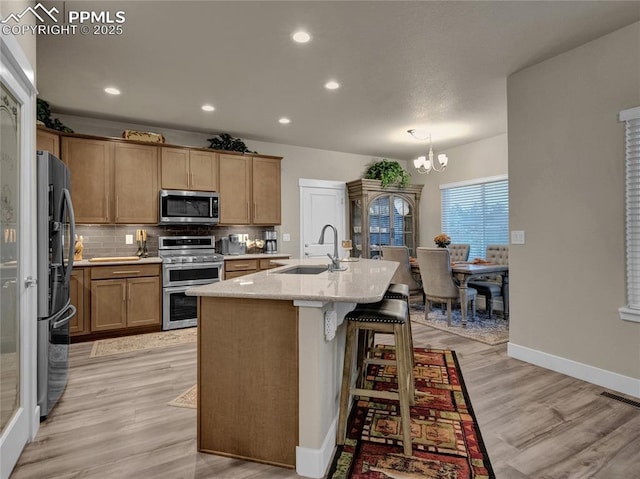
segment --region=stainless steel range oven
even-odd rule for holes
[[[159,255],[163,261],[162,269],[163,273],[163,330],[183,328],[197,325],[197,297],[185,295],[185,291],[195,285],[208,284],[222,280],[223,270],[223,255],[214,253],[215,237],[211,236],[165,236],[159,238]]]

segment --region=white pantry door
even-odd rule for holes
[[[329,224],[335,226],[338,232],[338,248],[339,256],[344,256],[345,252],[341,247],[341,242],[345,237],[345,206],[346,184],[342,182],[319,180],[299,179],[300,197],[300,221],[301,233],[300,238],[301,258],[320,257],[326,257],[327,252],[333,254],[334,248],[334,237],[333,232],[330,228],[325,231],[324,244],[319,244],[320,235],[324,225]]]
[[[35,191],[32,186],[35,182],[35,89],[33,85],[33,71],[14,37],[3,34],[0,38],[0,144],[0,429],[0,479],[8,478],[27,441],[33,438],[37,429],[35,392],[36,358],[36,308],[35,281],[30,279],[35,277]]]

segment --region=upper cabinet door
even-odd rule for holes
[[[219,167],[220,175],[219,180],[220,186],[219,190],[220,198],[220,223],[230,225],[243,225],[251,223],[251,173],[252,157],[232,155],[219,154]]]
[[[103,224],[112,222],[114,214],[112,189],[113,175],[113,142],[108,141],[79,138],[63,137],[61,142],[62,146],[62,159],[69,167],[71,175],[71,192],[74,205],[75,219],[77,223]]]
[[[253,186],[252,192],[253,212],[252,223],[259,225],[272,225],[281,224],[281,179],[280,160],[268,158],[260,158],[254,157],[252,170]]]
[[[189,164],[189,150],[179,148],[161,147],[161,181],[162,189],[170,189],[185,190],[189,189],[189,181],[190,177]]]
[[[157,224],[159,200],[158,191],[158,147],[135,144],[115,143],[115,223],[134,224]]]
[[[60,158],[60,135],[47,131],[38,128],[36,138],[37,145],[36,146],[37,150],[48,151],[58,158]]]
[[[190,150],[190,189],[200,191],[218,191],[218,157],[217,153],[197,150]]]

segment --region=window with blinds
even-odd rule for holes
[[[626,186],[625,190],[626,200],[626,246],[627,306],[620,308],[620,317],[626,320],[640,322],[640,107],[620,112],[620,120],[625,121],[626,162],[625,172],[626,176]]]
[[[469,258],[484,258],[487,244],[509,244],[509,228],[508,181],[506,176],[479,179],[478,181],[441,185],[442,231],[450,236],[452,243],[467,243],[471,244]]]

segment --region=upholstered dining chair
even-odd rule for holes
[[[396,271],[391,281],[393,283],[400,283],[408,285],[411,293],[422,292],[422,287],[412,274],[411,267],[409,260],[409,249],[405,246],[382,246],[382,256],[384,260],[392,261],[396,261],[400,263],[400,265]]]
[[[470,281],[468,285],[478,291],[478,295],[485,297],[486,308],[490,318],[493,316],[494,299],[502,297],[502,275],[491,275],[489,276]],[[487,245],[485,259],[492,263],[502,265],[508,265],[509,261],[509,246],[504,244],[493,244]]]
[[[451,326],[451,319],[452,303],[459,303],[460,295],[459,288],[453,278],[451,267],[450,251],[445,248],[435,248],[419,247],[417,250],[417,258],[420,270],[424,292],[427,302],[425,306],[425,320],[431,308],[431,302],[446,302],[447,306],[447,324]],[[472,306],[472,317],[475,318],[476,312],[476,299],[477,291],[472,288],[467,288],[467,300]],[[460,306],[468,308],[468,304]]]
[[[470,244],[449,244],[447,247],[450,253],[451,261],[456,262],[468,261],[469,254],[470,250]]]

